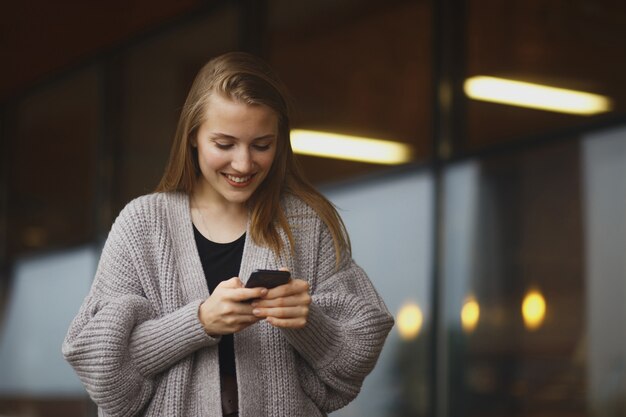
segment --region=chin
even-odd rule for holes
[[[236,195],[226,196],[226,200],[230,202],[231,203],[244,204],[249,201],[253,193],[247,193],[244,195]]]

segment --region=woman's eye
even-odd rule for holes
[[[271,145],[269,144],[256,144],[252,146],[257,150],[262,151],[266,151],[270,149]]]
[[[216,142],[215,144],[218,149],[225,150],[232,148],[234,146],[231,144],[224,144],[218,143]]]

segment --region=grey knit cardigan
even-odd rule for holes
[[[65,358],[74,368],[99,410],[99,416],[221,416],[220,384],[217,345],[220,340],[206,334],[198,319],[199,306],[209,295],[193,234],[188,195],[181,193],[157,193],[138,198],[127,205],[115,221],[104,247],[92,287],[69,330],[62,347]],[[324,224],[310,207],[293,197],[282,200],[294,235],[294,253],[277,257],[270,249],[256,245],[251,238],[246,238],[240,273],[243,282],[255,268],[274,269],[284,266],[290,268],[294,276],[309,281],[312,301],[307,325],[301,329],[279,329],[261,321],[234,335],[239,397],[240,416],[305,417],[320,416],[344,406],[356,397],[367,374],[373,369],[394,320],[364,272],[346,255],[337,268],[332,238]]]

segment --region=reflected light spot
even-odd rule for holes
[[[41,247],[45,245],[48,239],[48,233],[44,228],[36,226],[29,226],[22,231],[21,236],[21,240],[24,245],[31,248],[37,248]]]
[[[525,295],[522,305],[522,314],[525,326],[529,330],[535,330],[541,326],[545,318],[546,308],[546,303],[542,294],[536,290],[531,290]]]
[[[399,311],[397,317],[397,327],[401,338],[405,340],[410,340],[417,337],[423,324],[423,315],[418,305],[414,303],[406,303]]]
[[[466,300],[462,308],[461,313],[461,320],[463,331],[467,333],[470,333],[474,331],[478,324],[480,316],[480,307],[474,296],[469,296]]]

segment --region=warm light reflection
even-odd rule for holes
[[[558,112],[582,115],[590,115],[610,111],[612,107],[611,100],[604,96],[583,92],[506,79],[486,76],[476,76],[465,80],[464,89],[467,96],[473,99],[498,103]]]
[[[397,328],[402,339],[409,340],[416,338],[419,333],[423,323],[423,315],[421,310],[417,304],[410,302],[402,306],[397,315]]]
[[[412,147],[407,144],[396,142],[322,132],[298,129],[290,131],[292,148],[295,153],[314,156],[390,165],[407,163],[411,161],[413,157]]]
[[[522,305],[522,311],[525,327],[529,330],[535,330],[542,325],[545,318],[546,310],[546,303],[542,294],[536,290],[530,290],[525,296]]]
[[[470,333],[474,331],[478,324],[480,316],[480,307],[474,296],[469,296],[465,301],[461,311],[461,320],[463,331],[467,333]]]

